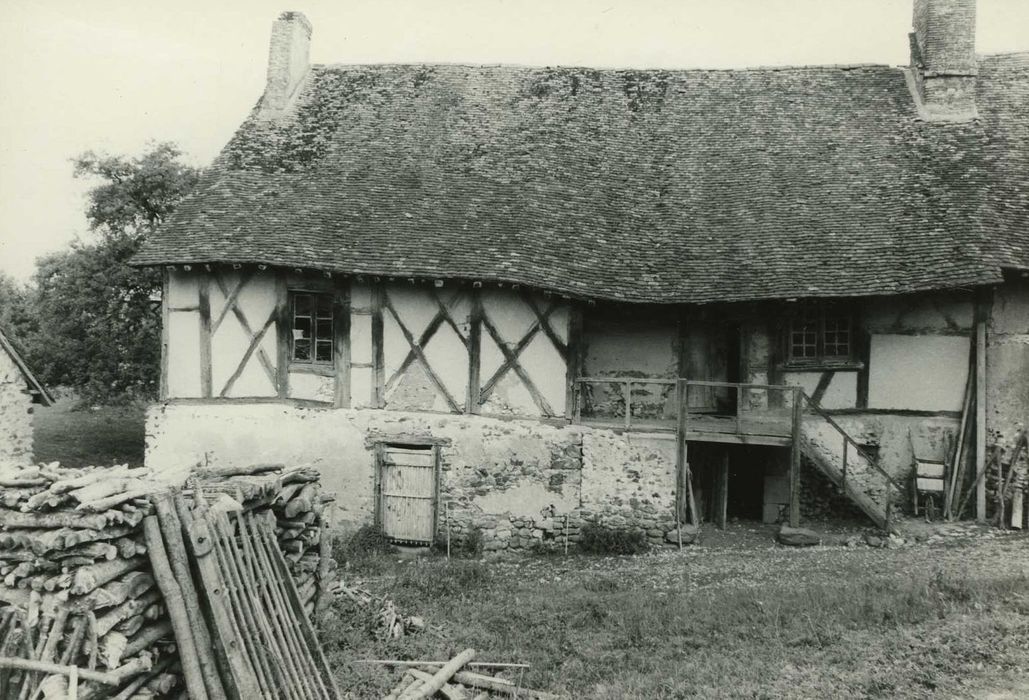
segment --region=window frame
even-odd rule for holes
[[[328,375],[334,374],[337,364],[336,337],[340,320],[338,312],[339,300],[336,293],[331,290],[306,287],[287,288],[287,305],[289,321],[287,359],[289,372],[307,372]],[[311,297],[312,303],[310,314],[306,317],[310,318],[309,359],[296,359],[296,339],[293,333],[297,319],[296,306],[296,297],[304,295]],[[331,323],[328,337],[322,339],[317,332],[318,320],[327,320]],[[318,342],[328,344],[330,360],[317,360]],[[318,315],[318,298],[328,299],[329,305],[328,317]]]
[[[785,367],[795,369],[842,368],[861,368],[855,357],[856,348],[854,312],[849,308],[840,304],[821,302],[806,305],[795,310],[787,320],[783,340],[784,347]],[[794,341],[796,335],[810,335],[811,331],[801,329],[811,325],[812,318],[815,326],[813,344],[806,343],[802,346],[814,348],[812,355],[798,355],[796,351],[797,347]],[[827,345],[840,346],[839,334],[846,332],[846,354],[826,354]],[[827,326],[827,321],[844,321],[845,328],[837,327],[831,330]],[[830,343],[827,339],[829,333],[836,333],[835,342]]]

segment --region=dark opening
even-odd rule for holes
[[[761,521],[763,512],[765,468],[768,459],[767,450],[747,446],[712,443],[689,442],[688,447],[688,458],[693,475],[694,493],[701,519],[705,522],[720,524],[721,510],[724,497],[725,516],[727,520],[746,520]],[[728,493],[723,494],[723,478],[727,478],[724,487]]]
[[[730,446],[727,515],[729,519],[753,520],[758,521],[762,520],[764,489],[765,463],[767,460],[761,458],[766,450],[745,446]]]

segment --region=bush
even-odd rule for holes
[[[333,558],[341,564],[379,554],[390,554],[395,553],[396,549],[379,530],[372,525],[365,525],[349,536],[335,538],[333,545]]]
[[[582,526],[579,546],[584,553],[617,555],[646,553],[649,549],[649,543],[644,532],[638,531],[607,528],[595,523],[589,523]]]

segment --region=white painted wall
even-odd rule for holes
[[[970,339],[962,336],[924,335],[873,335],[871,339],[869,383],[869,408],[880,409],[943,411],[961,411],[969,363]]]
[[[821,407],[827,409],[834,409],[855,408],[857,399],[857,371],[834,371],[831,380],[820,402]],[[809,396],[813,396],[822,376],[822,372],[807,372],[787,371],[784,375],[785,383],[790,386],[801,386]]]
[[[200,363],[200,317],[197,310],[198,298],[197,274],[174,270],[169,273],[168,286],[166,290],[168,310],[167,382],[168,398],[192,398],[201,396]]]

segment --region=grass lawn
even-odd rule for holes
[[[342,686],[356,698],[381,698],[400,676],[385,668],[349,663],[360,658],[448,658],[465,647],[477,648],[481,660],[529,662],[533,667],[520,678],[526,686],[583,698],[789,697],[822,698],[1026,697],[1029,692],[1029,539],[1012,534],[979,541],[885,549],[829,547],[795,550],[764,544],[740,548],[712,546],[634,557],[548,557],[485,561],[372,555],[352,561],[346,578],[392,598],[404,613],[420,615],[443,635],[423,633],[395,640],[377,640],[370,617],[338,601],[324,624],[324,644]]]
[[[128,463],[134,466],[142,466],[144,451],[144,410],[141,406],[86,408],[76,408],[73,400],[63,399],[51,407],[36,406],[34,410],[34,449],[36,462],[60,461],[64,466],[75,467]]]

